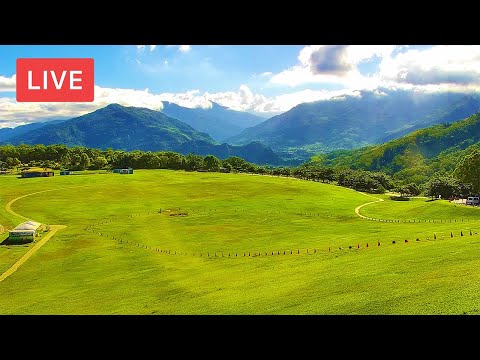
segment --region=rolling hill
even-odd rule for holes
[[[195,129],[209,134],[215,140],[221,142],[228,138],[238,134],[245,129],[259,124],[267,119],[246,112],[236,111],[212,102],[212,107],[207,109],[199,108],[191,108],[183,107],[173,103],[167,102],[163,102],[163,108],[161,111],[170,117],[175,118],[191,126]]]
[[[279,158],[271,149],[260,143],[247,144],[247,146],[231,146],[227,144],[220,145],[207,134],[196,130],[189,125],[179,120],[169,117],[163,113],[145,108],[127,107],[116,104],[112,104],[95,111],[63,122],[44,126],[10,138],[3,142],[15,145],[22,144],[64,144],[68,146],[82,146],[101,149],[109,148],[128,151],[136,150],[151,151],[161,151],[165,150],[178,152],[183,154],[194,153],[200,155],[206,155],[210,154],[223,158],[230,156],[242,156],[245,160],[259,164],[279,164]]]
[[[335,151],[323,156],[323,160],[326,165],[337,166],[344,166],[356,169],[383,171],[400,179],[406,179],[417,182],[421,182],[436,172],[449,173],[453,171],[461,159],[471,150],[480,146],[480,112],[465,119],[452,123],[437,124],[427,128],[417,130],[403,137],[378,145],[374,145],[358,149]]]
[[[397,91],[385,90],[381,92],[361,91],[358,96],[345,96],[323,101],[301,104],[282,114],[275,116],[256,126],[246,129],[240,134],[225,140],[233,144],[243,144],[253,141],[260,141],[273,149],[284,159],[305,160],[316,153],[344,149],[352,149],[377,143],[399,137],[415,129],[447,121],[456,121],[480,110],[480,99],[476,96],[457,93],[438,93],[426,94],[395,90]]]

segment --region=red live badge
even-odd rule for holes
[[[90,102],[94,101],[94,59],[90,58],[18,58],[16,62],[16,100],[19,102]]]

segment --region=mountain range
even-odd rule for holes
[[[222,142],[228,138],[238,134],[245,129],[257,125],[267,119],[246,112],[236,111],[212,102],[212,107],[207,109],[199,108],[189,108],[180,106],[170,102],[163,102],[163,107],[162,112],[169,116],[180,120],[191,126],[196,130],[208,133],[215,141]]]
[[[283,158],[295,161],[304,161],[314,154],[327,152],[339,149],[353,149],[394,139],[414,130],[435,124],[459,120],[480,110],[480,99],[478,95],[468,95],[460,93],[416,93],[411,91],[391,90],[362,91],[355,95],[338,97],[333,99],[301,104],[284,113],[273,117],[255,126],[243,130],[240,134],[225,140],[230,143],[239,145],[254,141],[259,141],[270,147]]]
[[[51,124],[47,123],[40,127],[9,138],[3,142],[15,145],[22,144],[64,144],[70,146],[83,146],[92,148],[105,149],[109,148],[128,151],[136,150],[151,151],[174,151],[184,154],[193,153],[199,155],[214,155],[221,158],[232,156],[241,156],[247,161],[259,164],[277,164],[281,162],[277,155],[269,148],[258,142],[252,142],[244,145],[236,146],[225,144],[219,144],[206,133],[198,131],[189,125],[179,120],[168,116],[162,112],[139,107],[125,107],[118,104],[111,104],[105,107],[84,115],[58,123]]]
[[[154,151],[169,150],[184,154],[193,153],[201,155],[211,154],[223,158],[230,156],[240,156],[251,162],[259,164],[282,165],[296,165],[309,160],[314,155],[333,152],[336,157],[340,150],[351,150],[388,142],[429,126],[455,122],[480,111],[480,95],[450,92],[448,93],[422,93],[411,91],[382,89],[373,91],[362,91],[350,96],[343,96],[321,101],[300,104],[286,112],[267,119],[245,112],[235,111],[215,103],[209,109],[187,108],[166,101],[161,111],[112,104],[88,114],[71,119],[30,124],[10,129],[0,129],[0,143],[22,144],[61,144],[113,149]]]

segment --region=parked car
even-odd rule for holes
[[[466,205],[478,205],[480,200],[478,196],[471,196],[469,197],[468,197],[466,201]]]

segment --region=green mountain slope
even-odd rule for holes
[[[56,124],[48,125],[11,138],[4,142],[15,145],[22,144],[64,144],[68,146],[83,146],[92,148],[105,149],[109,148],[128,151],[136,150],[151,151],[169,150],[184,154],[193,153],[200,155],[211,154],[222,158],[243,153],[245,160],[262,164],[277,164],[279,160],[277,155],[269,148],[261,144],[253,144],[248,147],[220,145],[207,134],[196,130],[189,125],[179,120],[169,117],[161,112],[144,108],[126,107],[116,104],[111,104],[94,112]]]
[[[226,140],[234,144],[244,144],[254,140],[263,142],[285,159],[306,159],[315,153],[332,151],[339,149],[352,149],[381,142],[387,137],[396,138],[415,129],[446,121],[456,121],[480,110],[480,101],[478,97],[457,93],[421,94],[408,91],[386,91],[381,93],[376,92],[362,91],[359,96],[348,96],[322,101],[301,104],[282,114],[275,116],[260,124],[244,130],[241,134]]]
[[[480,147],[480,112],[462,120],[452,123],[439,124],[423,129],[417,130],[401,138],[390,141],[380,145],[375,145],[353,150],[335,151],[323,156],[325,164],[336,166],[344,166],[357,169],[384,171],[401,179],[409,179],[418,182],[436,172],[447,173],[453,171],[460,160],[471,150],[476,147]]]
[[[0,128],[0,142],[5,141],[12,138],[16,136],[20,136],[30,131],[38,129],[47,125],[49,125],[63,122],[65,120],[49,120],[51,121],[34,122],[29,124],[23,125],[18,126],[13,128]]]

